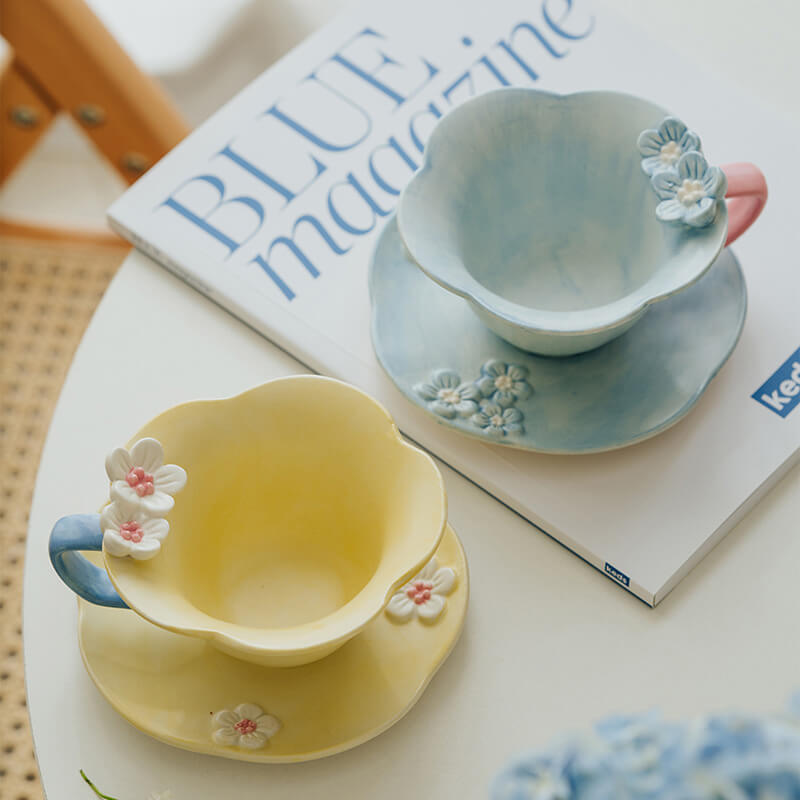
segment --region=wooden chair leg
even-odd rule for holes
[[[70,113],[109,161],[127,182],[131,183],[186,135],[189,128],[158,84],[138,68],[82,0],[0,0],[0,32],[13,47],[17,61],[58,107]]]
[[[57,109],[53,101],[33,82],[13,55],[9,55],[0,69],[0,184],[4,181],[22,159],[30,150],[46,130],[53,119]]]

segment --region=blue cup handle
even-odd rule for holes
[[[50,559],[55,570],[64,583],[80,597],[96,605],[118,608],[128,608],[113,586],[105,570],[97,567],[76,551],[102,551],[103,534],[100,524],[100,514],[71,514],[57,521],[51,532],[49,544]]]

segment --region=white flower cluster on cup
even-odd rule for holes
[[[111,482],[110,495],[111,502],[102,510],[100,523],[103,534],[103,547],[111,556],[128,556],[140,560],[152,558],[160,551],[162,540],[168,535],[169,523],[163,518],[174,506],[173,494],[185,487],[187,478],[185,470],[174,464],[163,465],[164,455],[162,445],[154,438],[143,438],[135,443],[130,451],[118,447],[106,459],[106,471]]]

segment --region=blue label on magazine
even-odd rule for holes
[[[768,379],[752,396],[757,401],[781,417],[786,417],[800,402],[800,348],[798,348]]]
[[[617,581],[627,587],[631,586],[629,577],[611,565],[610,563],[606,562],[605,565],[605,572]]]

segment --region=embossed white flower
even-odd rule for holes
[[[666,117],[657,129],[647,129],[640,134],[637,143],[638,149],[643,157],[641,164],[643,171],[650,175],[675,166],[682,155],[688,151],[701,151],[701,144],[699,136],[688,128],[681,120],[673,117]]]
[[[465,417],[477,411],[477,401],[480,395],[478,390],[474,384],[462,383],[458,374],[452,370],[442,369],[434,372],[429,383],[419,383],[414,388],[415,392],[428,402],[434,413],[449,419],[457,415]]]
[[[478,412],[472,415],[469,421],[488,435],[495,437],[502,437],[508,434],[524,433],[523,420],[523,415],[517,408],[504,408],[493,402],[484,402]]]
[[[164,456],[161,444],[154,438],[144,438],[135,443],[129,452],[124,448],[116,448],[106,459],[106,470],[111,483],[111,499],[124,501],[138,506],[151,515],[162,516],[170,511],[175,504],[172,495],[184,487],[187,478],[185,470],[175,464],[163,465]]]
[[[103,547],[111,555],[120,557],[129,556],[138,560],[147,560],[158,554],[161,548],[161,541],[168,535],[169,523],[164,519],[151,517],[135,505],[122,501],[115,501],[104,508],[101,514],[100,523],[103,534]]]
[[[261,748],[279,731],[281,724],[277,718],[264,712],[262,708],[252,703],[245,703],[237,706],[232,710],[222,710],[212,716],[212,739],[216,744],[253,749]]]
[[[497,404],[503,407],[512,406],[516,401],[528,398],[533,390],[531,386],[527,381],[528,371],[526,367],[513,364],[507,364],[497,359],[490,359],[481,368],[482,376],[476,383],[482,395],[490,398]]]
[[[452,592],[456,582],[456,572],[450,567],[439,567],[435,557],[416,576],[393,595],[386,607],[386,614],[396,622],[405,623],[417,616],[424,622],[435,622],[446,608],[446,596]]]

